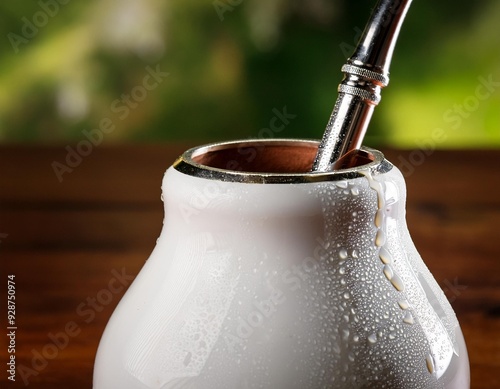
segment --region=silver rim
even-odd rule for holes
[[[194,162],[193,158],[208,152],[231,148],[250,147],[283,146],[296,146],[315,147],[319,146],[319,141],[313,140],[283,139],[262,139],[258,140],[240,140],[214,143],[192,148],[183,153],[175,162],[173,166],[177,171],[190,176],[207,179],[229,182],[275,184],[306,183],[344,180],[362,177],[368,172],[374,175],[386,173],[392,169],[393,165],[385,159],[384,155],[379,150],[363,147],[362,150],[372,155],[375,160],[367,164],[357,167],[329,172],[283,173],[259,173],[216,168]]]

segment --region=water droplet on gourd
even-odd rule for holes
[[[414,325],[414,320],[413,316],[410,311],[406,311],[403,321],[404,323],[412,325],[413,323]]]
[[[379,257],[384,264],[388,264],[392,262],[392,257],[390,253],[383,247],[381,247],[379,253]]]
[[[387,279],[390,280],[393,278],[394,274],[394,272],[391,266],[389,265],[385,265],[383,268],[383,272]]]
[[[394,273],[390,281],[391,281],[392,285],[399,291],[403,291],[404,289],[404,285],[401,279],[398,275]]]
[[[384,245],[386,241],[386,237],[384,231],[381,229],[380,228],[377,232],[375,240],[375,245],[379,247],[383,246]]]
[[[429,373],[433,374],[435,370],[435,364],[433,356],[429,354],[426,359],[426,365],[429,372]]]
[[[382,227],[384,218],[384,215],[382,210],[378,210],[376,213],[374,222],[376,227],[378,228]]]
[[[404,300],[402,300],[398,302],[398,306],[399,305],[401,309],[406,310],[409,308],[409,304],[408,301]]]

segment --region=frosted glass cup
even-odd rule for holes
[[[466,348],[459,324],[450,305],[413,245],[405,223],[405,184],[401,173],[376,150],[364,149],[352,159],[353,167],[326,173],[309,173],[319,142],[275,139],[269,140],[228,142],[194,148],[183,154],[165,174],[162,185],[165,210],[165,222],[154,251],[112,315],[100,343],[95,365],[94,389],[192,388],[207,389],[267,388],[272,389],[358,388],[469,388],[469,368]]]

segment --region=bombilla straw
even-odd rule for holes
[[[389,84],[389,69],[395,45],[403,22],[412,0],[379,0],[371,15],[370,19],[354,52],[342,69],[345,74],[344,78],[338,88],[338,97],[321,142],[312,168],[312,172],[324,172],[335,168],[335,163],[343,156],[353,150],[360,148],[374,109],[381,99],[381,89]]]

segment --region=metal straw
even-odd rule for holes
[[[338,97],[321,142],[313,166],[312,171],[322,172],[331,170],[342,156],[353,150],[360,148],[374,109],[381,99],[381,89],[389,84],[389,69],[395,44],[403,22],[412,0],[379,0],[366,27],[353,55],[342,68],[345,76],[338,88]]]

